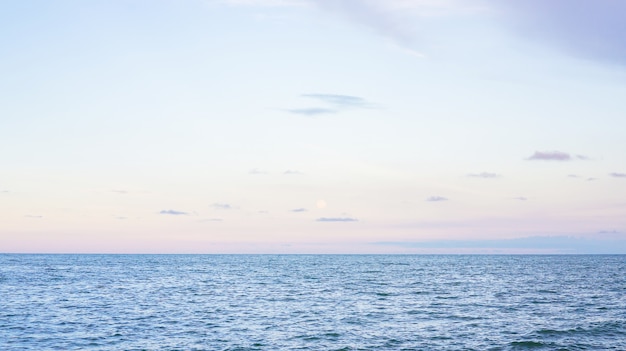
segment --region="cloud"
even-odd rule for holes
[[[220,222],[224,220],[220,218],[207,218],[209,219],[203,219],[199,221],[201,222]]]
[[[462,13],[473,13],[477,8],[482,7],[482,0],[468,1],[450,0],[334,0],[312,0],[320,9],[332,13],[338,14],[356,23],[367,27],[400,46],[408,49],[412,52],[421,55],[421,50],[424,46],[423,31],[419,27],[425,17],[437,17],[455,15]]]
[[[616,230],[602,230],[597,232],[599,234],[620,234],[622,233]]]
[[[41,215],[26,215],[23,217],[35,219],[40,219],[44,217]]]
[[[249,171],[249,174],[254,175],[264,175],[269,173],[267,172],[257,168],[254,168]]]
[[[232,5],[266,7],[303,6],[313,5],[325,12],[339,15],[355,23],[369,28],[415,56],[424,56],[422,52],[441,45],[432,43],[433,33],[420,27],[426,20],[430,21],[441,18],[445,21],[462,19],[466,17],[484,14],[490,17],[496,17],[512,31],[519,35],[576,57],[598,60],[622,65],[626,64],[626,19],[626,1],[620,0],[519,0],[513,1],[491,0],[243,0],[221,0],[220,2]]]
[[[297,209],[292,209],[291,212],[305,212],[309,211],[305,208],[295,208]]]
[[[516,197],[513,199],[517,200],[522,201],[526,201],[529,200],[525,197],[521,197],[521,196],[520,197]]]
[[[527,158],[527,160],[535,160],[556,161],[569,161],[573,159],[568,153],[557,151],[535,151],[534,154]]]
[[[189,213],[181,211],[171,210],[171,209],[169,210],[163,210],[159,212],[159,214],[170,215],[189,215]]]
[[[431,202],[435,202],[448,201],[448,198],[447,198],[440,196],[431,196],[426,199],[426,201]]]
[[[314,107],[291,109],[286,109],[285,111],[295,114],[307,116],[314,116],[326,114],[332,114],[337,113],[343,110],[354,108],[372,108],[375,106],[364,99],[360,97],[348,95],[330,94],[323,94],[315,93],[313,94],[303,94],[300,96],[313,99],[330,106],[324,107]]]
[[[626,7],[626,0],[534,0],[512,1],[489,0],[488,2],[518,34],[546,44],[577,57],[591,59],[620,64],[626,64]]]
[[[348,95],[326,94],[304,94],[301,96],[316,99],[322,102],[335,106],[339,108],[351,108],[355,107],[364,108],[370,105],[367,101],[360,97],[352,96]]]
[[[282,173],[285,175],[301,175],[305,173],[295,170],[286,170],[286,171]]]
[[[414,41],[414,34],[411,29],[412,25],[406,19],[402,19],[398,12],[389,7],[385,6],[385,1],[359,0],[336,0],[332,1],[324,0],[312,0],[318,7],[326,11],[339,14],[355,22],[373,29],[383,36],[391,39],[406,46]]]
[[[570,174],[567,177],[569,178],[580,179],[584,177],[578,175],[572,174]],[[589,181],[593,181],[597,179],[598,178],[588,177],[584,180]]]
[[[7,190],[1,190],[0,193],[9,193],[9,191]]]
[[[215,203],[210,206],[214,208],[214,209],[223,210],[230,210],[235,208],[235,207],[229,204],[225,203]]]
[[[481,172],[483,173],[468,174],[468,177],[483,178],[497,178],[501,176],[495,173],[485,172]]]
[[[324,108],[317,108],[312,108],[290,109],[285,110],[290,113],[297,114],[307,116],[315,116],[325,114],[330,114],[337,113],[338,111],[334,109]]]
[[[322,217],[315,220],[318,222],[354,222],[358,221],[358,219],[349,217]]]
[[[486,249],[518,249],[540,251],[544,251],[548,250],[563,253],[617,253],[621,254],[626,253],[626,240],[622,239],[614,240],[604,239],[563,236],[535,236],[510,239],[476,240],[444,240],[417,242],[408,241],[406,242],[378,242],[372,243],[373,245],[394,246],[407,248],[426,249],[473,249],[477,250]]]
[[[219,2],[227,5],[236,6],[241,6],[264,7],[282,7],[301,6],[306,5],[306,1],[302,0],[219,0]]]
[[[129,217],[119,216],[118,216],[114,218],[117,218],[115,219],[121,220],[125,220]]]
[[[612,177],[621,178],[626,178],[626,173],[622,173],[615,172],[608,174]]]

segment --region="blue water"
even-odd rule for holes
[[[285,255],[0,255],[0,350],[388,350],[626,350],[626,256],[571,256]]]

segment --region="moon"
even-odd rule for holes
[[[325,201],[321,199],[316,201],[316,207],[320,209],[322,209],[326,207],[327,205],[326,201]]]

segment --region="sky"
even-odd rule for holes
[[[0,3],[0,252],[75,253],[626,253],[626,2],[619,0],[175,0],[47,1],[25,0]]]

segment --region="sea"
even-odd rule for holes
[[[1,254],[0,259],[0,351],[32,350],[203,350],[238,351],[271,350],[626,350],[626,255],[185,255]]]

